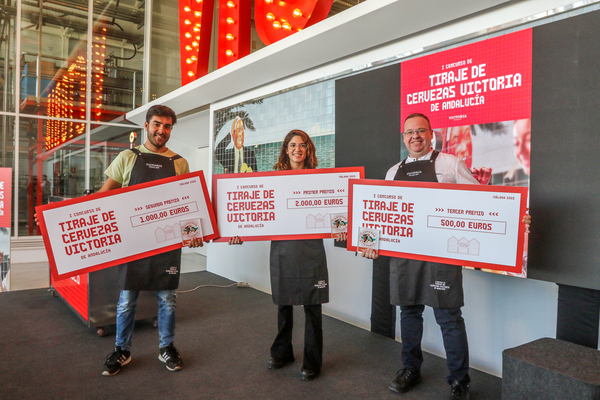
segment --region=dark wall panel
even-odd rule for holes
[[[336,128],[335,151],[336,167],[364,166],[366,178],[371,179],[384,179],[386,172],[391,166],[400,161],[401,132],[400,123],[400,65],[397,64],[337,80],[335,87],[335,124]]]
[[[336,128],[335,157],[336,167],[364,166],[366,179],[384,179],[387,171],[390,167],[400,161],[401,148],[400,105],[400,65],[397,64],[337,80],[335,87],[335,124]],[[381,257],[373,262],[373,280],[371,326],[371,331],[395,339],[395,325],[396,307],[390,304],[389,279],[389,257]],[[337,247],[345,247],[345,242],[335,242]]]
[[[600,289],[600,47],[600,11],[579,16],[537,27],[533,31],[533,88],[530,208],[533,220],[529,252],[529,277],[569,285],[596,289]]]

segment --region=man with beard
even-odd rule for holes
[[[174,343],[176,292],[179,282],[181,258],[181,248],[130,262],[119,266],[119,284],[121,291],[117,309],[115,350],[107,356],[102,375],[109,376],[117,374],[123,366],[131,361],[131,342],[135,321],[135,314],[139,292],[143,290],[156,291],[158,306],[159,360],[165,363],[168,371],[178,371],[184,365]],[[187,161],[166,147],[177,118],[173,110],[165,106],[157,105],[148,109],[144,127],[147,133],[147,140],[144,144],[120,153],[105,172],[108,177],[100,192],[106,191],[188,173],[189,166]],[[202,238],[194,238],[188,247],[203,246]]]

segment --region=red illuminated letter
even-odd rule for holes
[[[213,14],[215,0],[179,0],[181,70],[182,86],[208,73]],[[326,18],[334,0],[255,0],[255,22],[257,33],[266,46],[295,33]],[[218,45],[218,69],[250,54],[251,38],[251,12],[252,0],[219,0]]]
[[[269,45],[323,20],[326,18],[333,3],[333,0],[290,0],[286,1],[272,0],[255,0],[255,24],[257,32],[261,40],[267,45]]]
[[[182,86],[208,73],[208,68],[214,6],[214,0],[179,0],[180,40],[180,50]]]
[[[219,0],[218,46],[218,68],[225,66],[249,54],[250,54],[251,36],[251,0]]]

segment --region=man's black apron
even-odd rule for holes
[[[175,290],[178,286],[180,273],[181,255],[181,249],[178,249],[123,264],[119,267],[119,286],[121,290]],[[143,153],[134,148],[130,150],[137,155],[128,186],[130,186],[176,175],[174,161],[182,157],[178,155],[168,158],[157,154]]]
[[[322,239],[310,239],[306,240],[294,240],[272,241],[270,255],[270,269],[272,293],[274,303],[278,305],[313,305],[327,303],[329,299],[328,274],[326,256]]]
[[[395,305],[425,305],[436,308],[461,308],[464,304],[462,277],[462,267],[453,265],[399,258],[392,258],[390,264],[390,302]],[[434,165],[439,152],[434,151],[430,160],[418,161],[406,164],[404,159],[401,163],[393,180],[428,182],[438,182]]]

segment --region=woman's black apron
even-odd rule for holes
[[[464,300],[462,280],[462,267],[458,266],[431,262],[398,258],[391,258],[390,267],[390,303],[396,305],[425,305],[436,308],[461,308],[464,304]],[[430,160],[418,161],[406,164],[405,160],[401,163],[393,180],[428,182],[438,182],[434,165],[439,152],[434,151]]]
[[[322,239],[309,239],[305,240],[292,240],[272,241],[270,253],[270,269],[272,293],[274,303],[278,305],[313,305],[327,303],[329,299],[328,274],[326,256]]]
[[[119,286],[121,290],[174,290],[178,288],[180,272],[181,256],[181,249],[177,249],[120,265],[119,270]],[[169,158],[157,154],[143,153],[134,148],[130,150],[137,155],[130,179],[129,186],[174,176],[176,175],[174,161],[182,157],[178,155]]]

